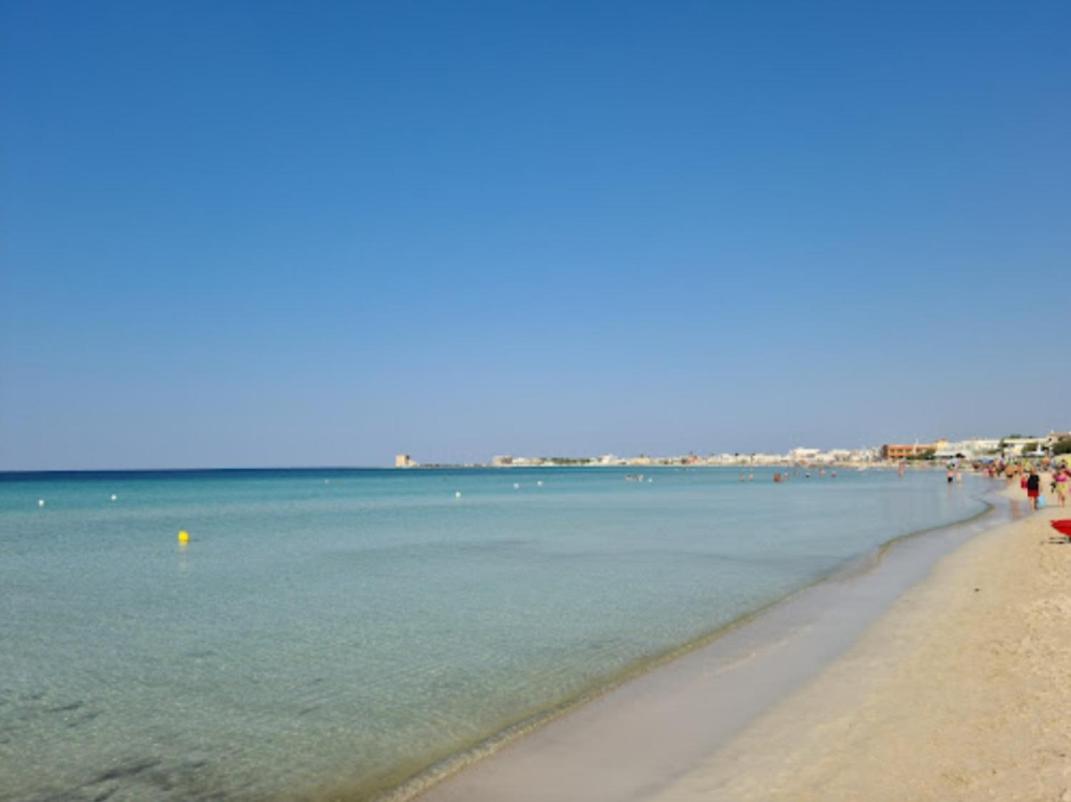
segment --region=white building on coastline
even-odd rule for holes
[[[966,459],[971,460],[987,456],[999,455],[1000,440],[996,439],[982,438],[971,438],[966,440],[956,441],[939,440],[935,443],[934,460]]]
[[[681,467],[698,466],[786,466],[796,464],[831,465],[845,463],[858,464],[879,461],[881,451],[876,448],[850,449],[838,448],[827,450],[800,447],[783,454],[763,452],[731,452],[711,453],[706,456],[699,456],[694,453],[676,456],[652,456],[645,454],[629,457],[620,457],[611,453],[590,457],[527,457],[507,455],[495,455],[489,464],[493,467],[578,466],[600,467],[615,466],[647,467],[654,466]]]
[[[822,454],[821,449],[798,447],[789,451],[788,458],[791,462],[801,462],[801,463],[818,461],[819,454]]]

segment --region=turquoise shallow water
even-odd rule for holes
[[[354,795],[380,788],[516,722],[609,681],[621,671],[695,639],[836,569],[898,535],[967,518],[985,508],[968,485],[948,488],[938,473],[849,472],[774,485],[767,470],[743,484],[731,469],[652,470],[653,483],[628,482],[617,469],[541,469],[496,471],[284,471],[0,476],[0,800],[234,800]],[[192,534],[185,551],[175,541],[180,527]]]

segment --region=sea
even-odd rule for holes
[[[0,800],[25,802],[163,800],[365,800],[484,752],[489,744],[718,633],[741,618],[839,572],[864,563],[892,540],[973,517],[986,509],[980,478],[951,485],[936,471],[794,471],[787,482],[773,482],[773,469],[663,468],[520,468],[516,469],[323,469],[0,474]]]

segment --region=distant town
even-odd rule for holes
[[[864,466],[916,461],[925,462],[942,462],[959,461],[986,462],[1036,458],[1071,453],[1071,431],[1053,432],[1047,435],[1031,436],[1015,434],[997,438],[977,438],[955,441],[940,439],[931,442],[893,443],[858,449],[797,447],[785,453],[742,452],[656,456],[644,454],[626,457],[610,454],[575,457],[497,455],[487,463],[473,463],[462,466],[418,463],[408,453],[395,456],[395,468],[468,467],[570,467],[733,466],[782,466],[803,465]]]

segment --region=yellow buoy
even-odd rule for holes
[[[184,544],[189,543],[189,533],[185,530],[179,530],[177,537],[179,543]]]

